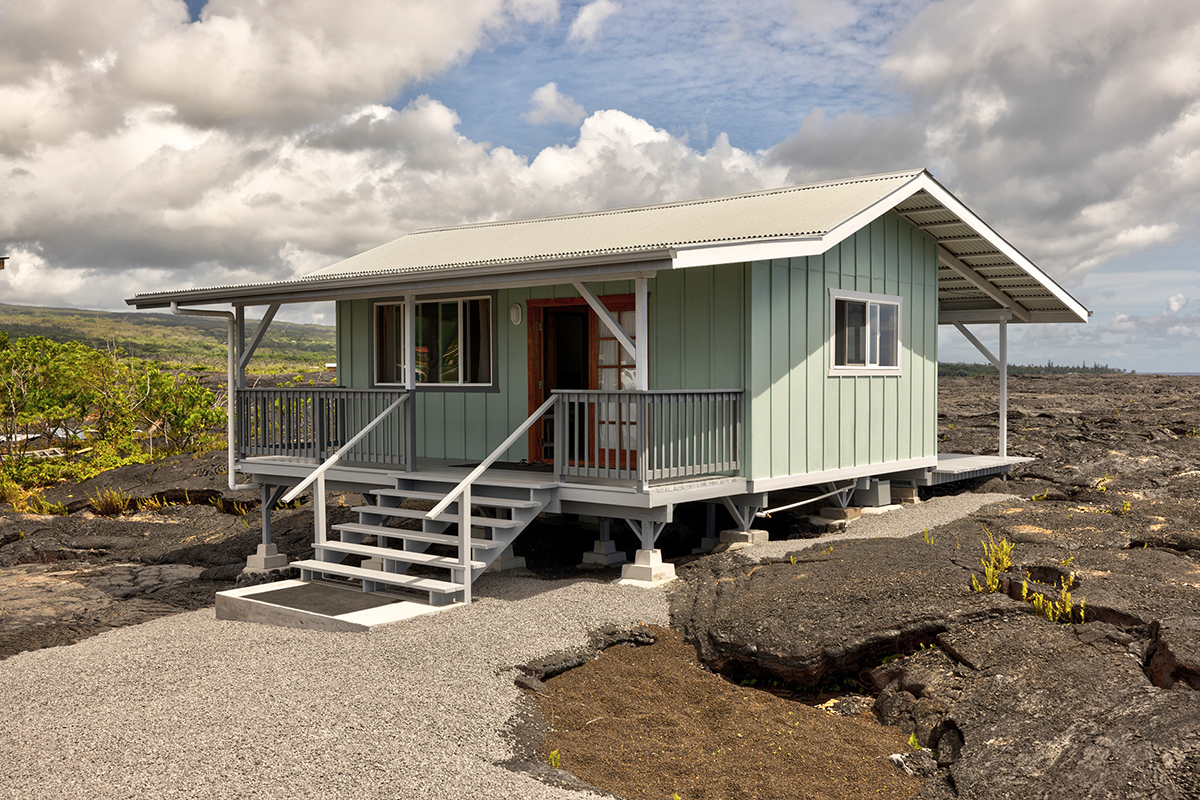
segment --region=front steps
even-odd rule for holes
[[[426,593],[430,606],[442,606],[465,600],[469,584],[502,557],[520,533],[553,501],[555,484],[530,485],[481,476],[471,487],[470,547],[469,562],[464,568],[459,550],[460,502],[454,501],[435,520],[428,519],[425,511],[402,508],[404,500],[439,502],[457,485],[403,476],[395,478],[395,487],[380,488],[363,495],[369,504],[351,509],[359,514],[359,521],[332,526],[341,539],[314,542],[314,558],[292,563],[300,572],[302,581],[331,577],[358,581],[365,592],[394,589]],[[427,552],[432,545],[448,546],[456,552],[452,555],[438,555]],[[396,526],[410,520],[420,522],[421,530],[410,530]],[[366,559],[360,567],[344,563],[350,555]],[[414,567],[435,571],[435,575],[408,573]]]

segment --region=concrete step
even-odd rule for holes
[[[334,575],[396,586],[443,595],[461,592],[466,588],[461,584],[429,578],[380,571],[310,559],[293,562],[290,566],[301,570],[302,580],[308,580],[311,574]]]
[[[350,532],[359,534],[440,544],[455,546],[459,545],[459,537],[455,535],[442,534],[419,531],[413,531],[361,523],[342,523],[332,526],[333,530]],[[469,542],[472,549],[484,549],[503,548],[507,546],[506,542],[488,539],[471,538]]]
[[[472,505],[480,507],[518,509],[539,508],[542,504],[535,501],[493,497],[472,493]],[[394,489],[381,489],[370,492],[372,495],[438,502],[444,499],[446,493],[428,492]]]
[[[366,545],[335,541],[328,541],[324,543],[313,543],[313,548],[319,552],[323,550],[364,556],[370,558],[378,558],[405,563],[418,564],[448,569],[462,567],[458,559],[418,552],[400,550],[393,548]],[[480,561],[471,561],[471,569],[483,569],[487,563]]]
[[[351,508],[354,512],[362,514],[376,514],[384,516],[421,520],[426,518],[427,512],[420,510],[374,506],[362,506]],[[513,520],[479,516],[470,516],[470,525],[477,527],[489,527],[495,529],[509,529],[518,527],[520,523]],[[439,522],[458,523],[460,518],[457,513],[444,513],[435,518]]]

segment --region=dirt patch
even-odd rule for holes
[[[754,688],[736,685],[702,668],[695,659],[695,650],[675,631],[656,629],[657,641],[650,645],[621,644],[608,649],[599,658],[548,680],[537,698],[545,720],[552,728],[539,753],[547,761],[555,750],[561,767],[585,782],[628,798],[648,797],[705,800],[744,798],[908,798],[920,791],[921,781],[900,773],[887,757],[911,749],[898,729],[880,726],[872,716],[843,717]]]

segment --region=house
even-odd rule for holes
[[[335,576],[362,582],[364,589],[405,589],[428,593],[431,604],[470,601],[471,582],[486,568],[514,563],[512,542],[538,513],[561,512],[629,522],[642,543],[625,577],[650,581],[671,575],[654,543],[681,503],[721,503],[745,533],[778,492],[800,490],[846,502],[876,478],[922,483],[1005,471],[1017,460],[1006,455],[1006,325],[1087,321],[1087,310],[922,169],[693,201],[419,231],[292,281],[141,294],[127,301],[137,307],[223,315],[230,321],[231,473],[247,475],[263,488],[264,540],[252,567],[286,564],[270,543],[269,506],[315,483],[315,558],[295,563],[304,578]],[[955,325],[1000,368],[1000,446],[994,458],[937,453],[937,325]],[[244,367],[281,304],[336,300],[338,389],[246,388]],[[322,503],[326,487],[364,493],[358,521],[326,528]],[[1000,351],[993,355],[966,326],[998,325]],[[591,561],[620,561],[603,525]],[[247,332],[245,308],[266,307],[255,331]],[[442,569],[441,578],[410,574],[413,564]],[[404,507],[405,499],[437,503],[430,512]],[[455,547],[456,557],[428,553],[433,544]],[[227,302],[232,312],[195,309]]]

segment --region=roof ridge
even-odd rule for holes
[[[904,176],[914,176],[926,172],[924,168],[823,181],[807,184],[780,187],[735,194],[675,201],[647,205],[623,207],[545,216],[471,223],[422,229],[410,232],[407,236],[484,228],[504,227],[570,219],[591,218],[707,204],[798,192],[861,183],[874,182]]]

